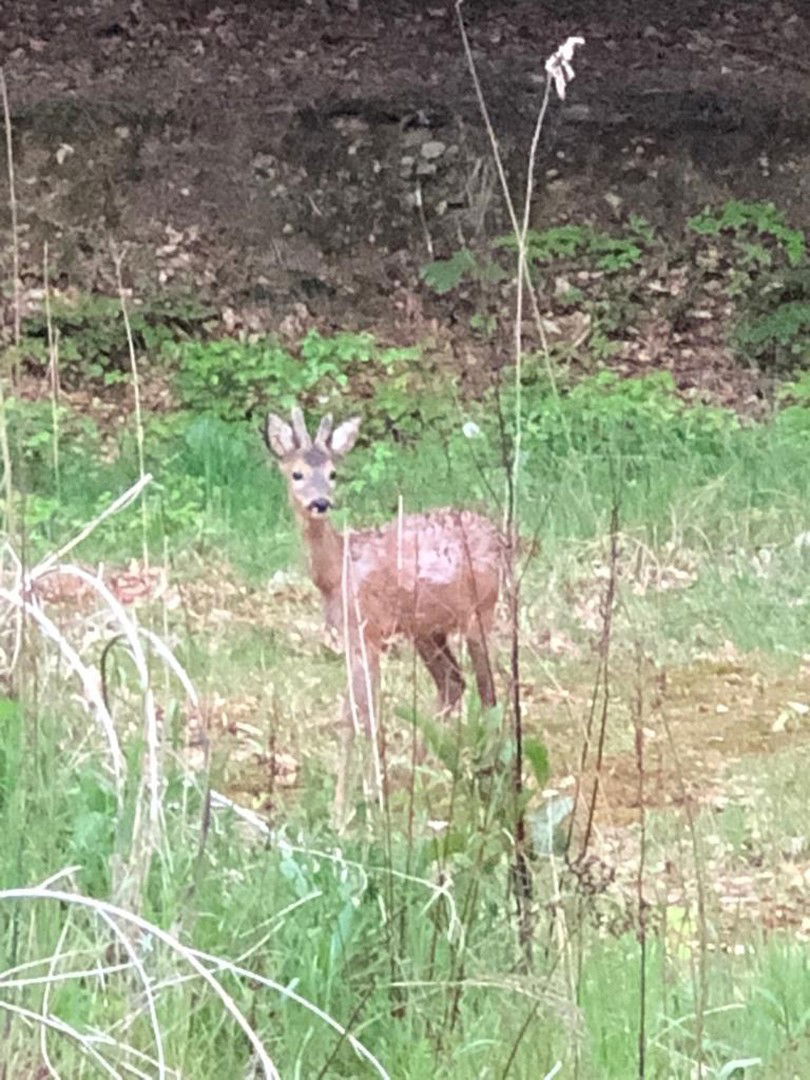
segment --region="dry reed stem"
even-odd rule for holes
[[[14,344],[17,349],[20,343],[21,311],[19,269],[19,241],[11,118],[4,71],[0,66],[0,95],[3,109],[9,190],[9,205],[11,221],[13,308],[14,330]],[[14,512],[12,463],[8,438],[6,411],[6,371],[1,371],[0,376],[0,450],[4,472],[4,484],[6,499],[6,532],[13,535],[15,522]]]
[[[125,329],[133,383],[134,409],[136,432],[136,443],[139,475],[142,481],[146,475],[145,462],[145,438],[140,391],[139,373],[131,327],[122,277],[122,254],[113,246],[112,255],[115,268],[116,281]],[[149,569],[148,530],[148,510],[145,499],[141,504],[143,559],[145,567]]]
[[[22,611],[30,617],[44,636],[55,644],[69,667],[80,678],[87,701],[95,711],[109,748],[119,810],[123,804],[124,786],[126,766],[113,721],[102,695],[97,673],[83,662],[76,651],[53,622],[36,603],[24,597],[21,592],[1,588],[0,599]]]
[[[96,1032],[91,1036],[83,1034],[71,1025],[57,1018],[46,1016],[39,1012],[0,999],[0,1009],[29,1021],[34,1025],[43,1025],[68,1037],[75,1041],[88,1056],[97,1064],[100,1069],[115,1080],[122,1080],[121,1074],[111,1066],[107,1060],[97,1051],[94,1044],[99,1041]],[[51,1068],[51,1075],[60,1078]]]
[[[59,348],[58,335],[54,330],[51,305],[48,255],[48,245],[45,241],[43,255],[44,306],[46,319],[49,382],[52,424],[52,456],[56,498],[58,503],[61,499],[59,439],[59,425],[58,402],[60,389],[59,370]]]
[[[71,551],[81,543],[99,527],[106,519],[124,509],[132,503],[152,481],[152,474],[146,473],[140,477],[138,481],[118,497],[95,518],[89,522],[71,539],[55,552],[43,559],[34,569],[31,574],[36,573],[60,561]]]
[[[40,1027],[40,1048],[44,1063],[49,1073],[55,1080],[59,1080],[58,1074],[54,1068],[50,1058],[47,1046],[47,1037],[48,1027],[43,1023]],[[52,976],[61,953],[69,927],[69,923],[67,919],[61,929],[55,950],[49,961],[48,974]],[[49,980],[44,987],[41,1014],[44,1019],[50,1015],[50,994],[53,982]]]
[[[21,338],[21,308],[18,207],[16,197],[16,190],[11,115],[4,69],[0,66],[0,97],[2,101],[7,161],[7,173],[9,188],[9,207],[11,223],[12,253],[13,321],[13,338],[15,346],[19,346]]]
[[[154,937],[185,961],[219,998],[225,1009],[237,1023],[250,1043],[266,1077],[270,1080],[280,1080],[279,1075],[261,1040],[231,996],[202,962],[201,957],[220,965],[223,970],[233,970],[233,966],[220,958],[201,953],[186,946],[166,931],[145,919],[114,904],[62,890],[51,890],[34,887],[0,890],[0,901],[20,901],[51,900],[70,907],[79,907],[116,922],[111,925],[118,937],[123,933],[116,924],[120,921]],[[8,1006],[3,1001],[0,1006]]]
[[[521,468],[522,427],[523,298],[525,282],[533,299],[533,310],[552,385],[556,386],[536,297],[529,278],[526,251],[537,150],[550,98],[551,79],[547,78],[529,150],[522,221],[518,217],[511,196],[498,140],[491,121],[461,12],[462,0],[456,0],[456,12],[465,55],[475,89],[480,111],[487,133],[518,250],[514,326],[515,385],[514,434],[511,462],[504,462],[508,472],[505,478],[507,495],[504,516],[504,531],[508,539],[510,555],[507,564],[507,578],[512,639],[511,660],[513,723],[515,742],[514,788],[516,800],[520,800],[523,787],[523,737],[520,686],[520,646],[518,617],[519,581],[515,574],[514,561],[517,549],[517,529],[516,512],[519,503]],[[525,815],[520,811],[515,826],[515,860],[513,871],[519,941],[527,967],[531,967],[533,928],[531,875],[526,858],[527,841]]]

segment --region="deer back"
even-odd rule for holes
[[[383,639],[399,632],[410,637],[428,637],[435,633],[472,632],[483,623],[483,630],[489,629],[498,594],[501,570],[502,546],[498,531],[489,520],[468,510],[443,510],[400,517],[380,529],[358,532],[349,537],[348,598],[354,617],[362,620],[368,637]]]

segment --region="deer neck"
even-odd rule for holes
[[[327,597],[340,590],[343,575],[344,539],[327,519],[308,516],[302,520],[303,531],[309,554],[310,572],[313,581],[323,596]]]

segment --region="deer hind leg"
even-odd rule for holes
[[[460,666],[449,646],[446,634],[438,632],[428,637],[417,639],[415,643],[417,651],[431,675],[438,690],[440,711],[449,711],[457,704],[463,693],[465,685]]]
[[[341,725],[341,734],[333,816],[335,827],[341,832],[349,822],[348,803],[355,781],[355,741],[358,731],[362,728],[365,735],[375,737],[370,740],[373,757],[371,791],[375,800],[381,796],[381,776],[378,739],[379,651],[366,642],[364,648],[355,645],[349,653],[349,692],[344,704]]]
[[[475,675],[480,698],[483,708],[495,707],[496,697],[492,670],[485,627],[483,623],[467,634],[466,640]]]

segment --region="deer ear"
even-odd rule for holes
[[[332,435],[330,442],[330,448],[333,454],[339,457],[345,456],[353,447],[358,436],[361,420],[359,417],[354,417],[342,423],[337,427]]]
[[[292,428],[288,423],[275,414],[268,413],[265,424],[264,436],[268,449],[278,457],[282,458],[296,449],[296,443]]]
[[[326,450],[329,444],[329,439],[332,429],[333,422],[331,414],[327,414],[322,418],[313,442],[314,445]]]

